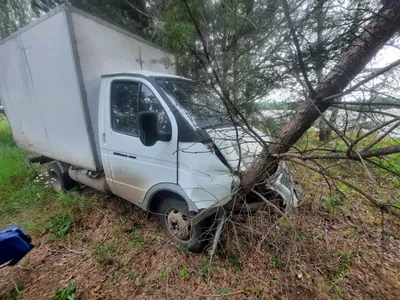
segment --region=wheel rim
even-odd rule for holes
[[[61,182],[58,177],[56,173],[52,168],[50,171],[49,169],[49,176],[50,182],[53,187],[56,191],[61,191],[62,187],[61,186]]]
[[[191,230],[190,225],[188,222],[188,217],[177,209],[170,209],[167,214],[166,216],[167,222],[167,226],[170,233],[173,237],[183,242],[188,242],[190,239],[190,232]]]

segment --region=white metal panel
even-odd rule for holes
[[[157,141],[153,146],[149,147],[143,145],[138,136],[124,134],[113,130],[109,116],[111,115],[110,98],[106,96],[110,91],[111,78],[104,79],[107,84],[107,93],[102,95],[102,100],[103,106],[102,110],[105,114],[105,118],[100,122],[103,126],[105,133],[104,139],[101,145],[101,150],[105,172],[107,174],[107,180],[113,193],[136,204],[143,201],[148,190],[157,184],[164,183],[170,183],[175,184],[177,181],[177,150],[178,128],[174,116],[172,112],[155,89],[148,81],[141,78],[123,77],[116,77],[117,80],[131,81],[141,83],[147,86],[159,101],[167,114],[171,123],[172,136],[170,141]]]
[[[36,97],[30,76],[28,67],[21,40],[18,36],[8,41],[0,46],[0,80],[0,97],[5,108],[6,113],[11,126],[14,139],[19,147],[47,155],[52,155],[52,151],[47,136],[39,107],[37,103]]]
[[[174,75],[176,74],[175,62],[175,58],[171,55],[168,54],[160,49],[147,44],[141,41],[140,45],[141,55],[143,70],[156,72],[160,72],[169,74]]]
[[[122,70],[131,70],[140,69],[139,58],[139,42],[132,38],[109,27],[74,12],[72,12],[72,21],[75,33],[79,58],[80,61],[90,114],[94,131],[98,153],[100,153],[99,145],[98,120],[98,107],[101,76],[108,73],[119,72]]]
[[[207,129],[207,132],[215,144],[220,150],[227,161],[234,170],[238,170],[239,159],[240,161],[239,171],[246,171],[252,164],[254,160],[261,152],[263,148],[260,143],[246,131],[239,127],[226,127],[222,128],[217,128]],[[269,137],[257,129],[252,129],[266,142],[270,141]],[[238,143],[240,147],[240,152],[239,150]]]
[[[90,169],[96,169],[88,132],[81,96],[65,11],[60,11],[32,27],[0,46],[2,53],[0,62],[4,65],[1,76],[1,95],[6,104],[7,114],[10,119],[13,132],[17,142],[21,147],[59,160]],[[18,50],[14,56],[8,52],[14,49]],[[14,46],[6,47],[9,43]],[[8,62],[11,58],[14,61]]]
[[[163,63],[166,59],[173,63],[175,62],[175,58],[171,55],[166,53],[160,49],[148,44],[138,37],[136,38],[131,34],[120,29],[99,19],[81,12],[77,13],[75,9],[71,13],[76,40],[79,58],[82,71],[84,84],[87,95],[88,104],[96,141],[97,149],[97,153],[101,153],[99,147],[100,143],[98,129],[98,105],[101,76],[105,74],[139,70],[141,69],[162,72],[170,74],[175,74],[175,65],[167,66]],[[141,59],[144,62],[140,64]]]
[[[219,159],[215,154],[210,151],[206,146],[201,143],[185,143],[179,142],[179,184],[194,203],[198,209],[206,209],[215,204],[223,205],[230,201],[232,197],[231,187],[234,176],[230,171]]]
[[[73,8],[61,6],[18,31],[8,38],[0,42],[0,95],[10,120],[14,136],[18,145],[25,149],[79,166],[89,169],[101,168],[101,164],[94,156],[99,153],[98,120],[98,104],[101,75],[115,72],[140,70],[140,48],[144,54],[143,66],[146,70],[146,60],[149,69],[175,75],[175,66],[160,64],[168,55],[170,62],[174,63],[174,57],[153,46],[144,40],[110,24]],[[77,44],[71,44],[71,38],[76,39]],[[91,146],[95,143],[98,151]],[[85,111],[87,106],[91,116]],[[82,97],[87,96],[87,102]]]

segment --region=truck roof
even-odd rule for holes
[[[190,80],[190,79],[183,77],[169,74],[160,72],[144,71],[139,70],[135,71],[128,71],[113,73],[105,74],[100,77],[105,77],[124,76],[132,76],[139,75],[147,77],[166,77],[175,78],[179,79]]]

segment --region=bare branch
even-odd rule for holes
[[[362,159],[386,156],[391,154],[400,153],[400,145],[393,145],[395,146],[390,146],[382,148],[372,150],[364,151],[356,152],[358,153],[352,152],[348,153],[344,152],[333,153],[329,154],[321,154],[317,153],[304,155],[301,155],[294,153],[274,154],[273,156],[277,158],[297,158],[302,160],[323,159],[348,159],[353,160],[360,161],[360,155]]]
[[[333,175],[330,173],[323,170],[318,169],[298,161],[299,160],[293,159],[295,160],[289,160],[295,163],[301,165],[315,172],[322,174],[324,174],[329,177],[346,185],[356,191],[362,195],[376,206],[381,209],[387,206],[384,206],[386,205],[380,203],[365,192],[361,189],[354,185],[344,180],[343,179]]]
[[[387,136],[400,125],[400,122],[397,122],[375,141],[368,145],[364,150],[367,150],[371,148],[382,140]]]
[[[372,129],[364,134],[360,136],[355,140],[351,143],[347,151],[348,155],[356,145],[358,142],[374,133],[383,128],[397,121],[399,119],[394,119],[387,121]]]

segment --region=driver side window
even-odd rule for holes
[[[134,136],[138,136],[137,119],[139,112],[148,111],[156,112],[158,116],[158,131],[166,133],[171,133],[171,123],[166,112],[157,98],[147,86],[139,82],[131,81],[122,81],[118,80],[113,82],[111,88],[111,122],[113,130],[125,134]]]
[[[157,113],[158,117],[158,129],[160,132],[171,133],[171,125],[170,121],[166,112],[159,101],[156,97],[146,85],[142,84],[141,87],[141,94],[139,108],[140,112],[145,111],[152,111]]]

